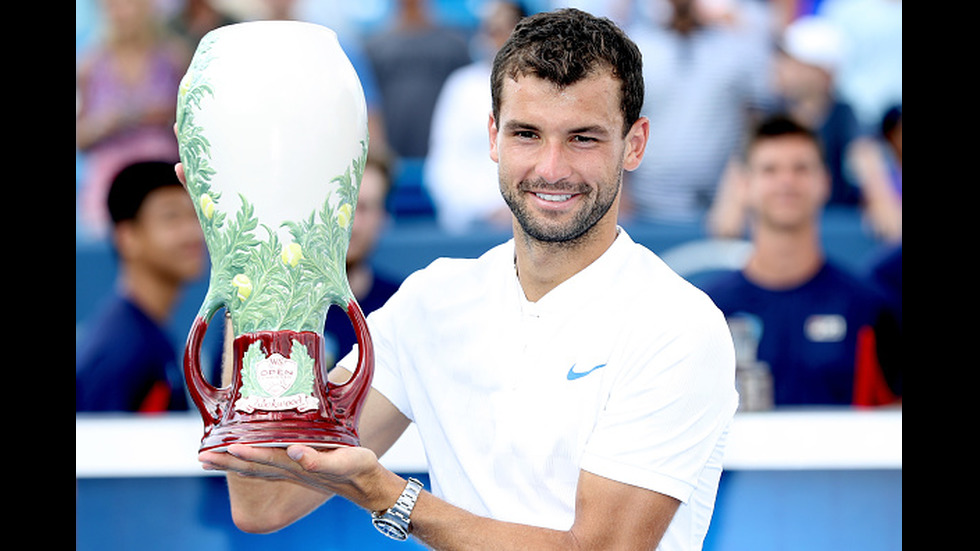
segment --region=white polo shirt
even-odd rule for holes
[[[621,229],[617,240],[599,259],[534,303],[527,301],[515,274],[513,240],[492,249],[477,259],[440,259],[409,277],[384,307],[367,317],[377,360],[373,386],[418,426],[428,461],[433,494],[480,516],[564,530],[573,523],[576,488],[580,470],[673,496],[682,502],[660,549],[699,549],[710,519],[720,472],[724,436],[737,406],[733,347],[724,318],[706,295],[671,271],[656,255],[636,243]],[[356,349],[341,364],[356,365]]]

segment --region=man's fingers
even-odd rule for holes
[[[219,470],[239,473],[247,476],[298,480],[302,479],[319,484],[345,483],[349,479],[369,470],[377,461],[376,455],[366,448],[346,447],[318,450],[310,446],[295,444],[287,448],[254,446],[238,444],[232,444],[223,452],[201,452],[198,458],[205,470]]]
[[[296,469],[295,463],[287,457],[281,448],[263,448],[239,445],[231,445],[226,452],[201,452],[198,458],[205,470],[220,470],[239,473],[245,475],[272,478],[286,478],[290,469]]]
[[[295,467],[294,462],[287,456],[284,448],[276,447],[268,447],[254,446],[239,444],[232,444],[227,449],[229,454],[243,461],[276,468],[289,469]]]
[[[297,463],[306,471],[317,471],[319,466],[319,455],[315,449],[311,447],[303,445],[296,444],[288,447],[286,451],[288,457]]]
[[[186,188],[187,183],[186,182],[186,177],[184,171],[183,164],[179,162],[175,164],[175,172],[178,179]]]

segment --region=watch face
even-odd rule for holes
[[[402,541],[407,539],[407,533],[403,527],[391,520],[384,518],[374,518],[373,521],[374,526],[382,533],[391,538]]]

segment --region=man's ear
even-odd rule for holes
[[[628,171],[632,171],[639,167],[644,155],[649,136],[649,119],[646,117],[640,117],[633,125],[627,134],[626,139],[626,148],[624,154],[623,168]]]
[[[138,230],[135,220],[124,220],[117,223],[113,230],[113,240],[118,256],[122,259],[131,259],[138,255],[140,247],[140,241],[138,237]]]
[[[497,146],[498,131],[493,113],[489,113],[488,128],[490,151],[490,157],[495,163],[499,162],[499,154]]]

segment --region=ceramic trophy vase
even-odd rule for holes
[[[358,445],[357,420],[373,376],[373,348],[364,316],[348,285],[345,260],[368,144],[366,104],[359,79],[331,29],[305,22],[262,21],[229,25],[210,32],[200,42],[178,92],[177,133],[186,184],[202,226],[211,261],[208,290],[187,338],[184,371],[190,394],[205,422],[201,450],[222,450],[234,442],[278,447],[298,443],[322,447]],[[357,333],[359,361],[350,380],[340,385],[329,383],[322,332],[330,305],[343,307]],[[233,332],[233,372],[228,386],[215,386],[201,373],[201,347],[210,319],[225,307]]]

